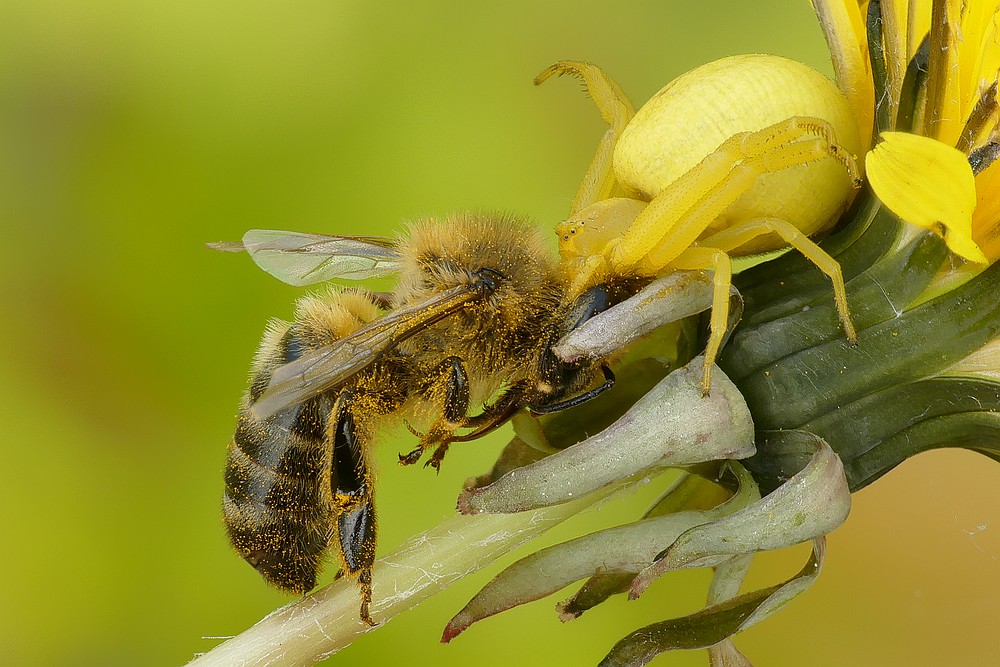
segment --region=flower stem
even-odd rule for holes
[[[622,488],[616,486],[569,503],[517,514],[456,516],[421,534],[411,538],[396,551],[378,560],[374,569],[374,599],[370,615],[380,625],[447,587],[460,578],[492,563],[502,555],[560,523],[571,516]],[[347,646],[356,638],[374,629],[363,624],[358,616],[359,599],[353,578],[343,577],[316,592],[276,610],[250,628],[190,662],[189,667],[307,665],[314,664]]]

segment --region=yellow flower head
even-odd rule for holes
[[[991,165],[997,154],[998,126],[997,78],[1000,65],[1000,2],[949,0],[888,0],[859,3],[849,0],[816,0],[816,8],[833,56],[837,80],[851,102],[863,136],[871,127],[876,144],[865,159],[871,185],[884,204],[908,223],[941,232],[951,250],[972,263],[985,264],[1000,258],[1000,169]]]

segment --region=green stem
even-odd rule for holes
[[[510,515],[456,516],[409,540],[393,553],[378,560],[373,572],[374,588],[373,619],[380,625],[446,588],[455,581],[492,563],[498,558],[621,488],[618,486],[566,504]],[[190,662],[188,667],[218,667],[266,665],[271,667],[311,665],[348,646],[353,640],[380,627],[370,628],[360,621],[358,614],[359,599],[354,579],[344,577],[317,591],[270,614],[250,628]]]

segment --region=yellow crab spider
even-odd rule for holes
[[[837,310],[848,341],[857,342],[839,264],[808,237],[827,230],[847,206],[862,179],[855,158],[863,150],[858,129],[847,100],[830,79],[803,64],[775,56],[749,55],[725,58],[697,68],[665,86],[636,112],[621,88],[599,67],[585,62],[560,61],[537,76],[536,85],[556,74],[579,76],[609,127],[579,188],[568,219],[557,226],[561,257],[571,277],[571,297],[600,282],[623,276],[655,277],[676,270],[714,269],[712,310],[703,377],[704,392],[710,389],[710,371],[726,331],[732,270],[730,258],[758,254],[790,246],[802,253],[832,280]]]

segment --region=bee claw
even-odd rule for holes
[[[363,623],[372,628],[379,626],[371,617],[369,612],[366,606],[362,608],[360,613],[360,617]]]
[[[400,465],[413,465],[418,461],[423,452],[423,448],[419,447],[406,454],[399,454],[398,456]]]

